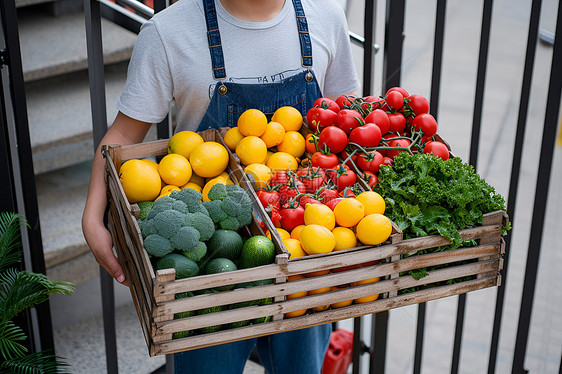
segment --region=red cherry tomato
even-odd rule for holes
[[[379,170],[384,158],[380,152],[376,151],[372,151],[366,154],[360,154],[357,160],[357,165],[361,170],[365,171],[369,171],[377,174]]]
[[[327,170],[327,174],[329,178],[333,181],[339,191],[341,191],[347,187],[351,187],[356,183],[357,179],[356,173],[346,166],[340,166],[334,170]]]
[[[338,153],[344,150],[348,143],[348,137],[345,131],[338,127],[330,126],[331,127],[324,128],[320,134],[318,141],[318,145],[319,149],[324,150],[325,146],[333,153]]]
[[[307,111],[307,121],[309,125],[314,131],[318,131],[334,124],[336,119],[337,113],[331,110],[320,107],[313,107]]]
[[[390,166],[394,166],[393,165],[394,162],[392,158],[385,156],[383,159],[383,163],[382,165]]]
[[[300,205],[293,206],[295,207],[290,206],[286,206],[282,207],[279,213],[281,217],[280,221],[281,227],[288,231],[290,231],[296,227],[304,223],[304,208]]]
[[[386,134],[389,130],[390,124],[389,118],[386,112],[380,109],[375,109],[365,117],[365,123],[372,123],[376,125],[380,128],[382,135]]]
[[[316,145],[317,141],[318,141],[318,136],[314,134],[310,133],[309,135],[308,133],[305,139],[305,147],[306,151],[312,155],[313,154],[317,151]],[[315,142],[316,139],[316,143]]]
[[[311,157],[311,164],[316,167],[320,167],[324,169],[331,169],[335,167],[339,164],[339,160],[336,154],[331,153],[329,154],[325,154],[321,152],[315,152]]]
[[[338,105],[340,109],[344,109],[349,108],[355,98],[353,95],[341,95],[335,100]]]
[[[347,161],[345,165],[350,168],[352,168],[352,162],[356,163],[357,158],[358,156],[358,152],[356,152],[350,157],[352,158],[348,161]],[[348,158],[349,154],[347,150],[345,150],[341,152],[339,156],[342,160],[346,160]]]
[[[388,142],[389,147],[408,147],[411,143],[409,140],[405,139],[395,139],[397,140],[392,140]],[[387,157],[391,157],[392,158],[394,157],[398,154],[402,152],[406,152],[406,150],[387,150],[386,153]]]
[[[393,90],[395,91],[390,91],[386,96],[386,102],[389,108],[396,111],[402,108],[404,104],[404,95],[397,90]]]
[[[405,99],[409,100],[408,104],[407,104],[410,108],[413,114],[417,116],[424,113],[428,113],[430,109],[430,105],[428,101],[424,96],[416,94],[414,94],[409,96]]]
[[[345,198],[341,197],[337,197],[335,198],[334,198],[325,203],[331,210],[334,210],[335,206],[341,201]]]
[[[319,167],[315,167],[310,164],[308,167],[297,170],[296,174],[298,178],[304,185],[307,193],[315,193],[315,191],[321,187],[326,180],[326,175],[323,169]]]
[[[338,193],[337,189],[333,188],[323,187],[317,195],[318,199],[321,203],[326,204],[333,199],[337,198],[338,197]]]
[[[423,148],[424,153],[431,154],[445,160],[449,159],[449,151],[446,145],[443,143],[436,141],[430,141],[425,144],[424,150]]]
[[[300,193],[306,193],[306,188],[303,182],[295,178],[291,178],[287,185],[282,185],[279,190],[280,201],[281,205],[285,204],[287,201],[293,198]]]
[[[378,178],[376,174],[372,172],[368,171],[364,171],[359,177],[370,187],[372,187],[378,183]]]
[[[360,126],[352,130],[349,135],[349,141],[364,147],[375,147],[379,145],[381,138],[381,132],[379,127],[370,123],[368,123],[363,126]]]
[[[354,110],[348,109],[343,109],[338,112],[335,123],[335,125],[339,128],[343,130],[348,134],[355,128],[360,126],[363,122],[363,118],[360,113]]]
[[[389,93],[393,91],[397,91],[401,93],[403,96],[404,97],[408,97],[409,95],[407,91],[403,88],[398,86],[396,86],[389,89],[384,96],[388,96]]]
[[[261,204],[266,209],[269,205],[270,207],[279,209],[280,207],[280,197],[278,192],[276,191],[268,191],[264,188],[259,188],[256,192],[258,198]]]
[[[316,99],[313,105],[315,106],[313,107],[318,107],[326,109],[329,109],[337,113],[340,109],[339,105],[333,100],[329,98],[323,97]]]
[[[400,133],[404,131],[406,126],[406,119],[402,113],[397,112],[395,113],[388,113],[388,115],[390,126],[389,131],[394,132],[400,132]]]
[[[413,127],[418,131],[421,130],[425,135],[432,136],[437,133],[437,123],[435,119],[431,114],[427,113],[422,113],[424,114],[417,115],[414,119],[412,123]]]

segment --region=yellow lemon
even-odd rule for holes
[[[202,192],[202,187],[199,185],[193,182],[189,182],[179,188],[181,189],[190,188],[196,191],[201,192]]]
[[[336,221],[334,213],[329,207],[323,204],[312,204],[308,203],[305,207],[304,212],[304,223],[306,226],[311,225],[320,225],[330,230],[334,229]]]
[[[303,223],[302,225],[299,225],[294,228],[293,229],[291,232],[291,238],[293,238],[299,240],[300,240],[300,233],[303,228],[306,227]]]
[[[224,141],[227,146],[231,151],[235,151],[236,147],[240,141],[244,138],[244,135],[240,133],[238,127],[233,127],[226,132],[224,136]]]
[[[181,131],[174,134],[170,139],[168,143],[168,154],[179,154],[183,156],[188,159],[190,155],[194,148],[200,144],[204,143],[203,139],[200,135],[195,132],[191,131]]]
[[[336,240],[336,244],[334,250],[336,251],[346,249],[353,248],[357,246],[357,240],[355,234],[350,228],[338,226],[333,229],[332,232]]]
[[[381,214],[374,213],[364,217],[357,225],[356,230],[357,237],[360,242],[366,245],[377,245],[382,243],[388,239],[392,232],[392,225],[390,219]]]
[[[365,215],[367,215],[375,213],[384,214],[385,210],[385,200],[381,195],[376,192],[372,191],[365,191],[358,195],[357,195],[356,199],[364,205],[365,211]]]
[[[296,108],[289,106],[284,106],[277,109],[274,113],[272,117],[272,121],[280,123],[285,129],[285,131],[298,131],[301,127],[303,122],[303,118],[301,113]]]
[[[306,253],[303,249],[301,245],[299,240],[291,238],[289,238],[282,240],[282,241],[290,255],[289,258],[292,259],[305,256],[307,255]]]
[[[270,148],[279,145],[283,140],[285,135],[285,131],[284,127],[280,124],[276,122],[269,122],[264,133],[260,137],[265,143],[268,148]]]
[[[164,156],[158,165],[158,171],[162,179],[166,184],[170,184],[178,187],[187,183],[190,179],[192,175],[192,169],[188,160],[183,156],[179,154],[169,154]]]
[[[336,204],[334,208],[335,219],[338,225],[346,227],[353,227],[365,216],[364,212],[365,210],[361,202],[354,198],[345,198]]]
[[[282,241],[290,238],[290,236],[289,232],[282,228],[276,228],[276,230],[278,233]],[[266,237],[270,239],[271,239],[271,234],[269,230],[268,230],[266,234]]]
[[[152,166],[145,162],[137,159],[127,160],[121,167],[119,174],[120,179],[125,195],[130,203],[134,203],[142,201],[152,201],[158,197],[161,189],[161,179],[159,174]]]
[[[375,295],[370,295],[358,298],[353,300],[354,303],[365,303],[377,300],[379,296],[379,294],[373,294]],[[381,278],[377,277],[376,278],[372,278],[359,281],[350,283],[353,288],[354,287],[366,284],[374,283],[380,280],[380,279]]]
[[[189,159],[194,172],[198,175],[205,178],[215,177],[221,173],[227,168],[229,160],[228,152],[224,146],[216,142],[205,142],[195,147],[191,153]]]
[[[248,109],[241,114],[237,122],[237,125],[240,133],[245,136],[255,136],[259,137],[265,132],[268,122],[267,118],[264,113],[259,110],[255,109]]]
[[[263,163],[267,155],[267,148],[264,142],[259,137],[255,136],[247,136],[239,142],[236,148],[236,153],[238,156],[242,165],[248,165],[254,163]]]
[[[189,181],[191,183],[193,183],[198,185],[202,188],[205,184],[205,179],[194,172],[193,171],[192,176]]]
[[[158,163],[153,160],[146,158],[141,160],[141,161],[148,163],[150,165],[158,171]]]
[[[248,165],[244,168],[244,172],[252,176],[255,182],[255,188],[266,187],[271,179],[273,174],[271,170],[266,165],[258,163],[255,163]]]
[[[308,255],[326,253],[332,252],[335,247],[335,238],[331,231],[325,227],[317,224],[308,225],[300,231],[300,240],[302,247]]]
[[[276,152],[270,156],[266,164],[271,170],[274,174],[277,171],[282,171],[291,170],[296,171],[298,167],[298,163],[295,157],[285,152]]]
[[[305,139],[302,134],[296,131],[289,131],[285,133],[283,140],[277,147],[278,151],[285,152],[290,154],[297,158],[301,157],[304,154],[306,146]]]

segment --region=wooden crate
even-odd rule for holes
[[[272,238],[278,251],[274,264],[220,274],[206,275],[176,280],[172,269],[161,270],[155,273],[143,248],[142,237],[135,218],[135,206],[128,203],[119,181],[118,172],[121,162],[132,158],[165,155],[167,140],[125,147],[113,146],[105,150],[109,203],[109,226],[117,253],[131,287],[131,292],[150,355],[168,354],[327,323],[498,285],[500,281],[499,271],[502,267],[503,242],[501,238],[501,230],[507,219],[503,211],[485,215],[483,226],[461,231],[463,239],[478,239],[478,246],[403,258],[403,254],[411,254],[420,250],[447,244],[448,240],[439,236],[402,240],[401,232],[395,229],[388,241],[379,246],[364,246],[331,253],[303,257],[291,260],[265,212],[259,203],[252,187],[232,154],[229,169],[231,176],[250,193],[255,203],[254,220],[248,229],[254,235],[263,233],[259,221],[272,231]],[[274,279],[275,283],[249,288],[243,288],[175,300],[175,294],[264,279]],[[259,318],[272,315],[272,321],[176,339],[172,338],[173,333],[219,325],[227,326],[232,323]],[[382,295],[375,301],[317,312],[310,312],[297,318],[284,318],[284,313],[331,304],[376,294]],[[174,314],[221,305],[228,305],[271,297],[272,303],[174,319]],[[347,284],[376,277],[381,281],[288,300],[286,296],[294,293]],[[466,276],[474,276],[471,280],[449,285],[435,287],[406,294],[399,294],[400,290],[449,280]],[[430,272],[427,277],[417,280],[403,273],[413,269],[444,264],[454,264],[447,268]],[[348,270],[287,282],[287,276],[323,271],[347,266]],[[206,140],[223,141],[220,132],[209,130],[202,134]],[[472,260],[464,264],[456,263]]]

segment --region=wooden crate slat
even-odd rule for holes
[[[497,281],[495,277],[491,277],[445,286],[437,287],[433,289],[419,291],[414,298],[410,295],[402,295],[389,299],[382,299],[366,304],[357,304],[344,308],[328,310],[315,315],[311,315],[262,324],[247,326],[235,329],[165,342],[154,345],[151,355],[169,354],[197,348],[201,348],[218,344],[242,340],[252,337],[262,336],[283,331],[288,331],[337,321],[363,315],[375,313],[395,308],[419,303],[495,286]]]

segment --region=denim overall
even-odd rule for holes
[[[293,0],[299,33],[302,63],[307,70],[276,83],[260,84],[240,84],[222,81],[226,78],[226,73],[214,0],[203,0],[208,33],[208,38],[214,77],[218,82],[208,108],[197,130],[202,131],[210,128],[229,127],[236,126],[238,117],[247,109],[259,109],[267,115],[272,113],[281,106],[294,106],[304,115],[316,99],[322,96],[318,83],[312,72],[312,50],[306,17],[300,0]],[[331,331],[331,324],[323,325],[205,348],[174,354],[175,372],[194,374],[219,374],[242,373],[247,360],[256,344],[263,365],[269,374],[319,374],[329,342]]]

